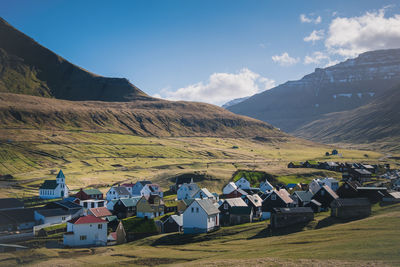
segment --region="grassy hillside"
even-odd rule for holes
[[[365,144],[374,143],[378,146],[386,150],[396,151],[400,151],[400,108],[399,104],[400,98],[400,85],[393,88],[386,93],[369,104],[350,111],[341,112],[328,114],[322,118],[304,126],[297,130],[294,134],[300,137],[328,143],[338,143]]]
[[[144,179],[150,179],[167,189],[176,175],[187,173],[197,173],[196,178],[200,185],[220,193],[222,188],[237,170],[250,170],[262,171],[286,182],[307,181],[320,176],[330,176],[335,177],[340,174],[332,172],[317,172],[313,169],[288,169],[287,164],[291,161],[303,161],[308,159],[323,160],[378,162],[383,155],[377,152],[352,150],[338,150],[343,154],[343,158],[335,157],[325,157],[325,152],[334,148],[289,137],[271,137],[266,141],[257,141],[251,138],[191,137],[142,137],[128,134],[112,133],[95,133],[83,131],[75,131],[23,129],[0,129],[0,174],[12,174],[13,180],[0,180],[0,196],[18,196],[37,195],[37,189],[44,179],[54,179],[55,174],[51,174],[52,170],[63,169],[68,186],[72,189],[91,186],[97,187],[104,192],[114,183]],[[391,162],[394,167],[397,162]]]
[[[211,266],[245,266],[249,265],[264,266],[297,266],[301,265],[328,266],[395,266],[400,264],[398,225],[400,221],[400,205],[381,208],[377,206],[372,217],[347,223],[329,219],[327,213],[319,214],[314,221],[298,232],[271,232],[267,230],[264,222],[223,228],[211,234],[192,235],[170,234],[154,236],[119,246],[88,249],[36,249],[28,252],[4,253],[0,256],[1,265],[29,264],[37,266],[47,266],[51,265],[64,266],[93,265],[112,266],[117,263],[128,265],[160,265]],[[73,254],[74,260],[70,259]]]

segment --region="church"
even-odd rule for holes
[[[56,178],[56,180],[45,180],[43,184],[40,186],[39,191],[39,197],[43,199],[64,198],[68,197],[69,195],[69,190],[66,184],[65,183],[65,177],[62,171],[63,170],[60,170]]]

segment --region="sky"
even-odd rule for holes
[[[54,0],[0,0],[0,16],[12,25],[46,47],[73,63],[94,73],[109,77],[125,77],[149,95],[174,100],[200,101],[220,105],[230,100],[255,94],[291,80],[296,80],[320,67],[327,67],[366,51],[391,48],[400,48],[400,1],[372,0],[351,1],[347,0],[324,1],[316,0],[299,1],[217,0],[102,1]]]

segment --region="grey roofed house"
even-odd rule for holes
[[[312,192],[308,191],[296,191],[292,194],[295,195],[296,195],[299,200],[304,203],[310,202],[312,198],[313,195]]]
[[[214,195],[212,193],[211,194],[207,188],[201,188],[203,189],[199,189],[193,196],[195,196],[199,193],[203,193],[207,198],[214,198]]]
[[[4,210],[17,209],[23,209],[24,207],[24,203],[21,201],[15,198],[4,198],[0,199],[0,211]]]
[[[211,215],[220,213],[219,209],[214,206],[212,201],[208,199],[197,199],[193,201],[196,202],[204,209],[204,211],[209,215]]]
[[[252,195],[248,195],[244,196],[246,198],[256,207],[261,207],[262,205],[262,200],[260,196],[256,194]]]
[[[178,225],[182,227],[183,225],[183,216],[181,215],[171,215],[170,218],[175,221]]]
[[[126,187],[122,186],[116,186],[118,187],[114,187],[114,190],[118,193],[116,194],[123,195],[131,195],[129,191],[128,191]]]
[[[229,206],[234,207],[248,207],[248,205],[244,202],[242,198],[227,198],[229,199],[225,199],[224,203],[225,202],[229,204]]]
[[[362,175],[369,175],[372,173],[368,171],[369,170],[363,169],[354,169],[354,171]]]

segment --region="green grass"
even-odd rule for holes
[[[122,221],[125,231],[131,233],[156,233],[157,229],[153,219],[149,219],[133,217],[128,217],[130,218],[123,219]]]
[[[381,207],[375,204],[372,216],[364,219],[348,222],[335,221],[333,225],[319,228],[318,223],[325,220],[329,216],[328,212],[317,214],[314,221],[304,228],[297,231],[284,233],[267,231],[265,222],[226,227],[212,233],[195,235],[186,235],[175,233],[152,236],[130,243],[111,247],[87,249],[37,249],[25,252],[7,253],[0,255],[3,265],[12,265],[18,263],[27,263],[41,266],[60,265],[71,265],[76,266],[84,264],[89,266],[98,265],[113,266],[117,264],[134,265],[155,262],[159,264],[173,264],[189,266],[240,266],[251,265],[284,266],[344,266],[377,266],[388,265],[398,266],[400,262],[398,226],[400,222],[400,204],[391,206]]]

